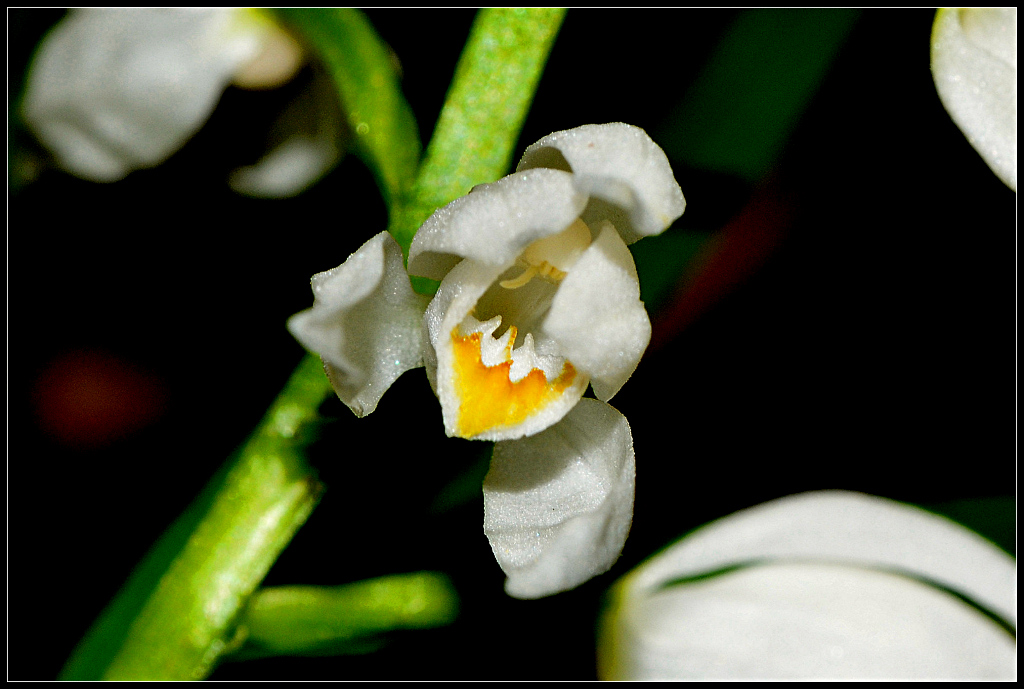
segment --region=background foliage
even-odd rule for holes
[[[437,405],[421,373],[404,375],[368,419],[356,420],[336,399],[324,404],[325,423],[310,455],[328,492],[268,576],[268,585],[333,584],[426,569],[448,573],[462,598],[460,618],[446,629],[399,633],[381,651],[361,656],[258,660],[222,665],[212,678],[509,678],[583,679],[594,676],[594,621],[607,586],[657,548],[700,523],[759,502],[803,490],[843,487],[930,506],[950,502],[991,536],[1012,548],[1014,495],[1012,318],[1014,195],[989,171],[939,104],[929,71],[930,10],[868,11],[849,18],[851,29],[764,177],[711,166],[675,143],[712,137],[686,97],[741,13],[678,11],[569,11],[514,154],[549,132],[589,123],[624,121],[642,127],[665,146],[688,201],[687,212],[665,236],[635,246],[643,287],[656,329],[651,351],[613,404],[630,419],[637,455],[636,512],[624,555],[611,573],[568,593],[534,602],[509,599],[481,528],[479,483],[481,444],[444,438]],[[270,93],[228,91],[207,126],[166,164],[112,185],[93,185],[51,170],[11,192],[9,208],[9,678],[54,678],[79,638],[161,531],[181,512],[260,418],[303,354],[282,326],[286,317],[310,304],[309,275],[335,266],[388,222],[371,173],[352,155],[314,188],[293,200],[267,201],[234,196],[223,182],[232,165],[260,154],[263,134],[296,85]],[[402,87],[427,143],[474,16],[470,11],[368,11],[367,16],[402,64]],[[9,13],[11,94],[16,94],[32,48],[61,12],[18,10]],[[801,71],[783,66],[773,73],[735,63],[725,73],[784,92]],[[10,165],[32,166],[37,146],[12,115]],[[760,90],[735,88],[752,99]]]

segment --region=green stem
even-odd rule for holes
[[[317,358],[307,355],[248,441],[217,475],[201,495],[157,543],[83,639],[62,672],[61,679],[144,679],[185,680],[204,678],[232,640],[236,618],[267,571],[315,506],[323,489],[312,469],[305,464],[300,448],[308,441],[308,425],[316,419],[316,409],[331,390]]]
[[[313,45],[318,56],[326,65],[333,79],[358,154],[373,172],[386,204],[390,208],[397,202],[412,183],[421,150],[415,118],[400,89],[399,80],[387,47],[376,33],[367,18],[358,10],[342,8],[324,9],[290,9],[275,10],[277,15],[300,33],[304,40]]]
[[[267,571],[318,501],[323,488],[302,458],[307,426],[315,420],[317,407],[332,392],[317,358],[306,356],[247,443],[157,543],[83,639],[62,672],[61,679],[198,679],[207,675],[219,657],[243,640],[235,635],[241,612]],[[376,35],[363,16],[351,11],[284,12],[283,16],[323,51],[360,142],[359,149],[372,166],[391,210],[390,229],[407,253],[413,234],[431,212],[482,182],[491,181],[504,174],[565,10],[529,9],[480,11],[413,190],[407,189],[419,147],[412,118],[389,71],[379,66],[384,63]]]
[[[435,571],[386,576],[336,587],[294,586],[265,588],[254,594],[239,622],[240,634],[245,636],[245,644],[227,660],[239,660],[286,655],[307,656],[361,653],[381,647],[385,634],[404,629],[423,629],[450,624],[458,613],[458,597],[448,577]]]
[[[477,184],[494,181],[507,172],[519,134],[565,13],[564,9],[529,8],[525,9],[482,9],[476,18],[414,185],[405,202],[391,213],[389,229],[407,255],[413,236],[423,222],[438,208],[467,193]]]

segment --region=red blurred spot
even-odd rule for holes
[[[165,411],[167,394],[164,382],[153,373],[107,352],[82,350],[61,354],[49,363],[34,382],[32,393],[36,420],[41,429],[61,444],[80,449],[101,447],[132,434],[157,420]]]
[[[794,202],[779,182],[778,177],[772,176],[756,189],[748,202],[736,217],[729,222],[704,250],[700,268],[694,276],[679,286],[671,304],[661,312],[654,323],[650,351],[656,351],[668,343],[723,297],[741,285],[765,263],[787,235],[794,218]]]

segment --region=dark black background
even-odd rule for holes
[[[992,174],[942,109],[928,70],[932,11],[864,11],[776,169],[796,218],[762,268],[642,364],[613,403],[631,423],[637,458],[636,518],[622,558],[612,572],[566,594],[528,603],[508,598],[482,530],[480,499],[440,514],[427,514],[436,493],[478,459],[482,445],[444,438],[439,409],[421,372],[404,375],[367,419],[357,420],[335,399],[323,406],[330,423],[311,452],[328,490],[320,506],[272,570],[267,583],[335,584],[397,572],[433,569],[449,573],[463,599],[460,619],[448,629],[397,636],[385,650],[366,657],[270,660],[222,666],[213,678],[437,679],[585,679],[594,677],[594,624],[603,590],[656,549],[699,523],[768,499],[806,490],[841,487],[919,503],[1015,494],[1015,195]],[[309,192],[295,199],[272,201],[236,197],[223,183],[228,170],[259,155],[264,131],[294,86],[270,94],[229,90],[206,127],[166,164],[110,185],[94,185],[51,170],[10,193],[8,237],[9,482],[8,486],[9,678],[53,679],[82,634],[149,546],[253,427],[303,354],[282,326],[287,316],[310,305],[309,275],[336,265],[386,224],[386,211],[364,166],[352,156]],[[569,11],[516,151],[552,131],[594,122],[624,121],[657,132],[735,13],[680,11]],[[40,419],[53,386],[84,351],[138,375],[119,394],[162,400],[155,421],[123,437],[84,443],[57,440]],[[474,14],[470,11],[371,11],[367,14],[403,64],[403,88],[428,139]],[[672,163],[689,204],[676,229],[714,230],[739,212],[755,189],[742,181]],[[9,13],[12,98],[35,41],[60,12],[17,10]],[[38,152],[32,138],[13,121],[13,161]]]

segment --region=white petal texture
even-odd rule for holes
[[[537,433],[557,422],[576,404],[590,382],[600,400],[609,400],[632,374],[650,339],[650,323],[640,298],[637,274],[625,241],[663,231],[682,213],[685,203],[664,154],[641,129],[624,124],[590,125],[551,135],[527,150],[519,171],[492,184],[484,184],[433,214],[419,230],[410,249],[409,272],[443,281],[425,319],[430,349],[425,356],[428,374],[441,402],[448,435],[476,439],[509,440]]]
[[[567,358],[590,376],[595,393],[599,399],[608,400],[617,392],[634,371],[650,339],[651,327],[645,308],[639,298],[639,282],[631,254],[611,224],[604,220],[600,233],[591,245],[583,252],[555,295],[541,329],[557,342]]]
[[[305,347],[321,356],[328,376],[340,399],[359,417],[372,413],[386,390],[403,372],[423,365],[422,321],[427,298],[414,293],[402,263],[401,248],[387,232],[382,232],[367,242],[338,267],[313,276],[314,307],[292,317],[288,322],[289,331]]]
[[[466,258],[491,266],[506,268],[534,241],[558,233],[570,225],[584,209],[588,197],[575,191],[572,175],[553,170],[538,170],[533,172],[513,174],[491,184],[480,184],[468,194],[452,202],[430,216],[417,232],[410,250],[409,273],[439,280],[460,260]]]
[[[640,128],[622,123],[587,125],[549,135],[526,149],[516,171],[538,168],[553,168],[572,172],[574,184],[579,192],[590,196],[590,203],[581,218],[590,225],[610,219],[627,244],[642,237],[660,233],[682,214],[685,208],[684,196],[674,178],[666,155]]]
[[[616,648],[614,661],[603,658],[603,679],[1009,679],[1015,676],[1015,646],[1013,638],[976,610],[939,589],[889,573],[826,564],[786,563],[740,569],[706,580],[665,588],[631,604],[629,619],[621,621],[617,636],[603,643]]]
[[[24,105],[25,119],[64,169],[83,178],[99,182],[117,181],[134,169],[156,165],[164,161],[201,127],[237,71],[260,55],[265,37],[272,31],[268,23],[257,21],[247,12],[223,9],[176,10],[172,9],[75,9],[43,40],[29,72]]]
[[[792,496],[743,511],[700,528],[635,570],[617,585],[615,601],[602,623],[599,670],[605,679],[769,679],[848,678],[957,679],[1012,678],[1015,674],[1015,642],[1008,632],[957,596],[965,597],[1015,624],[1015,564],[1012,558],[981,537],[946,519],[900,503],[853,493],[828,491]]]
[[[943,105],[977,151],[1003,182],[1016,191],[1017,164],[1017,8],[959,9],[943,9],[938,11],[932,33],[932,73]]]
[[[606,403],[584,398],[556,425],[539,434],[520,440],[497,443],[484,487],[484,529],[499,564],[508,577],[505,591],[517,598],[537,598],[573,588],[610,568],[620,555],[630,527],[633,503],[635,467],[631,434],[625,418]]]

